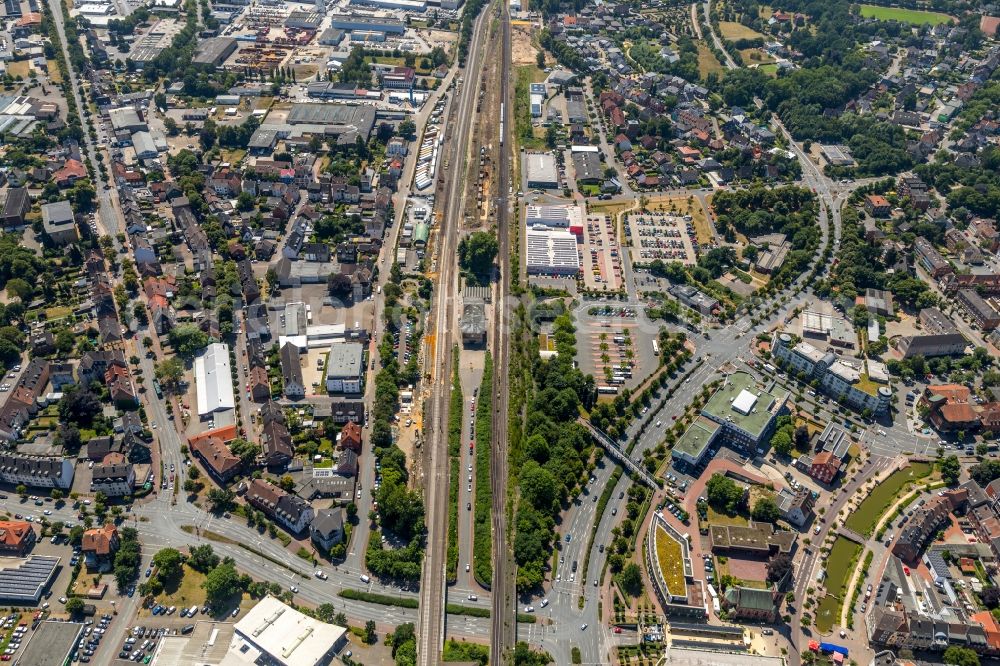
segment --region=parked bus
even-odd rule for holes
[[[617,386],[602,386],[604,385],[596,387],[599,394],[617,394],[619,390]]]
[[[652,342],[652,347],[654,355],[658,356],[660,352],[658,342],[655,338]]]

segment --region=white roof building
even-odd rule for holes
[[[526,210],[526,226],[533,227],[540,225],[551,228],[566,229],[572,226],[582,227],[582,213],[579,206],[573,205],[529,205]]]
[[[228,345],[221,343],[213,343],[208,345],[202,354],[195,359],[195,377],[197,393],[198,412],[201,417],[218,411],[234,409],[235,404],[230,366]]]
[[[315,666],[329,661],[329,657],[346,644],[345,637],[346,629],[308,617],[273,597],[267,595],[234,626],[235,631],[229,651],[222,664],[228,666],[263,663],[279,664],[283,666]]]

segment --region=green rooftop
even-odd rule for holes
[[[730,375],[723,386],[712,396],[702,410],[702,414],[718,422],[726,422],[747,432],[755,439],[759,439],[772,416],[778,404],[783,404],[787,398],[787,393],[783,391],[780,397],[765,391],[757,385],[753,377],[746,372],[737,372]]]
[[[682,454],[690,460],[699,460],[714,438],[721,425],[703,416],[699,416],[683,434],[679,440],[673,445],[674,454]]]

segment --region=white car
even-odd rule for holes
[[[524,612],[527,613],[533,613],[535,609],[534,608],[534,607],[529,605],[524,608]]]

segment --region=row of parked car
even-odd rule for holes
[[[15,627],[14,625],[18,617],[17,613],[3,618],[3,629],[9,629],[13,628],[10,639],[6,648],[0,657],[0,661],[11,661],[14,655],[20,647],[21,641],[28,629],[26,622],[22,622]]]
[[[77,646],[73,656],[73,661],[77,661],[83,663],[89,663],[97,651],[103,636],[109,627],[113,617],[109,614],[103,614],[95,627],[88,625],[84,630],[81,635],[80,641]]]

